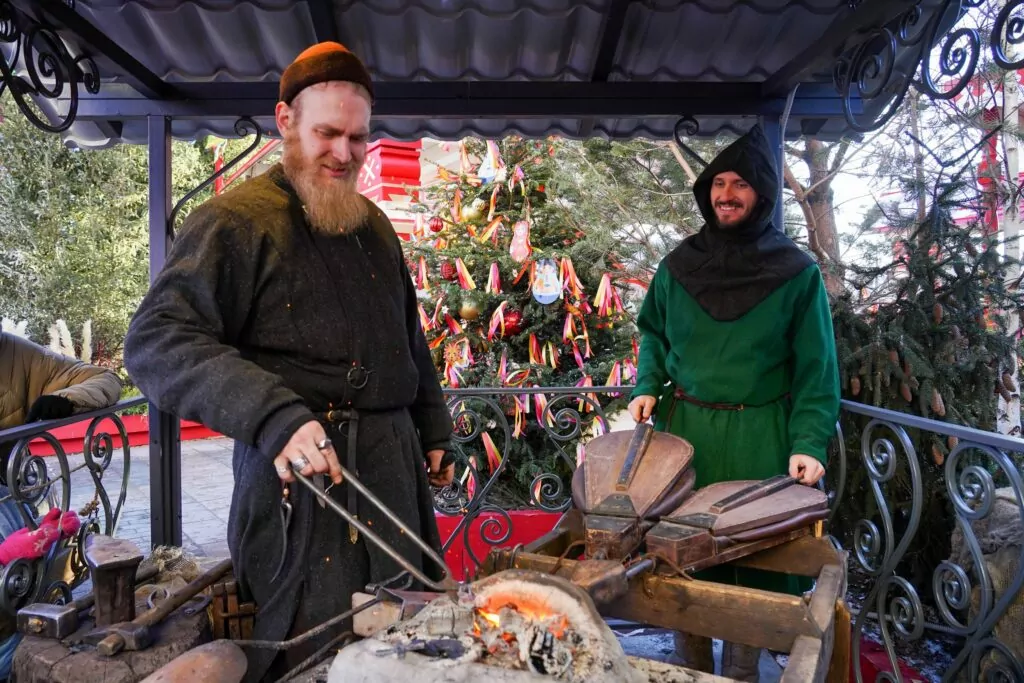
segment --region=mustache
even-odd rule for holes
[[[324,166],[329,169],[335,171],[351,171],[355,169],[355,164],[350,163],[338,165],[329,163],[325,163]]]

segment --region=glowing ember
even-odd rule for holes
[[[478,610],[478,614],[493,625],[493,626],[498,627],[500,626],[500,618],[498,614],[486,611]]]
[[[417,683],[466,683],[489,679],[497,683],[560,681],[567,683],[644,683],[648,680],[632,669],[614,634],[609,630],[586,593],[562,578],[519,570],[511,570],[473,584],[472,589],[432,601],[413,617],[385,628],[365,643],[344,648],[335,663],[339,676],[330,683],[353,683],[371,669],[382,672],[378,680],[399,680],[413,673]],[[384,670],[390,672],[390,679],[383,676]]]

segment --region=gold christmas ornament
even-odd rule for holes
[[[467,298],[462,301],[460,308],[460,316],[466,320],[476,320],[481,314],[481,309],[479,303],[473,299]]]

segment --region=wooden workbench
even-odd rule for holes
[[[818,535],[807,535],[732,562],[736,565],[815,578],[815,587],[807,598],[674,576],[670,570],[659,570],[634,578],[626,595],[598,608],[603,616],[788,653],[790,658],[781,678],[782,683],[836,683],[847,680],[850,652],[850,620],[844,602],[846,587],[846,554],[837,550],[828,539]],[[481,577],[512,568],[536,570],[571,578],[578,562],[560,558],[570,545],[582,539],[582,526],[576,514],[569,512],[555,529],[526,547],[493,549],[479,570]],[[730,679],[694,672],[694,683],[726,682]]]

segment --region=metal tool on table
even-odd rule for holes
[[[64,638],[78,629],[78,612],[93,606],[96,624],[103,625],[134,619],[135,614],[135,603],[134,592],[137,583],[156,575],[155,569],[140,575],[137,570],[143,556],[138,546],[130,541],[97,534],[91,534],[86,537],[83,552],[93,584],[93,593],[68,605],[36,603],[19,610],[17,618],[18,629],[22,633],[54,638]]]
[[[183,606],[197,597],[203,591],[232,570],[232,561],[226,558],[183,587],[159,602],[156,606],[131,620],[100,626],[83,638],[84,642],[97,645],[97,651],[106,656],[112,656],[124,650],[138,651],[147,648],[152,642],[152,628]]]
[[[300,473],[302,468],[292,463],[293,473],[299,483],[306,487],[323,503],[339,515],[367,539],[383,551],[406,571],[428,588],[441,592],[446,592],[450,588],[442,583],[433,581],[396,551],[360,520],[314,484],[309,478]],[[339,465],[344,482],[361,494],[402,531],[441,571],[441,582],[449,577],[448,568],[442,556],[423,540],[376,496],[343,466]]]
[[[670,561],[685,571],[694,571],[737,559],[810,532],[811,525],[829,515],[827,495],[817,488],[801,485],[789,475],[780,475],[760,481],[730,481],[710,485],[699,490],[677,509],[663,516],[661,520],[646,536],[647,551]]]
[[[97,598],[95,590],[88,595],[77,599],[66,605],[47,603],[32,603],[17,612],[17,629],[22,634],[55,639],[63,639],[77,631],[80,623],[79,614],[93,606]],[[159,570],[155,565],[141,570],[134,576],[134,587],[141,586],[159,576]]]

